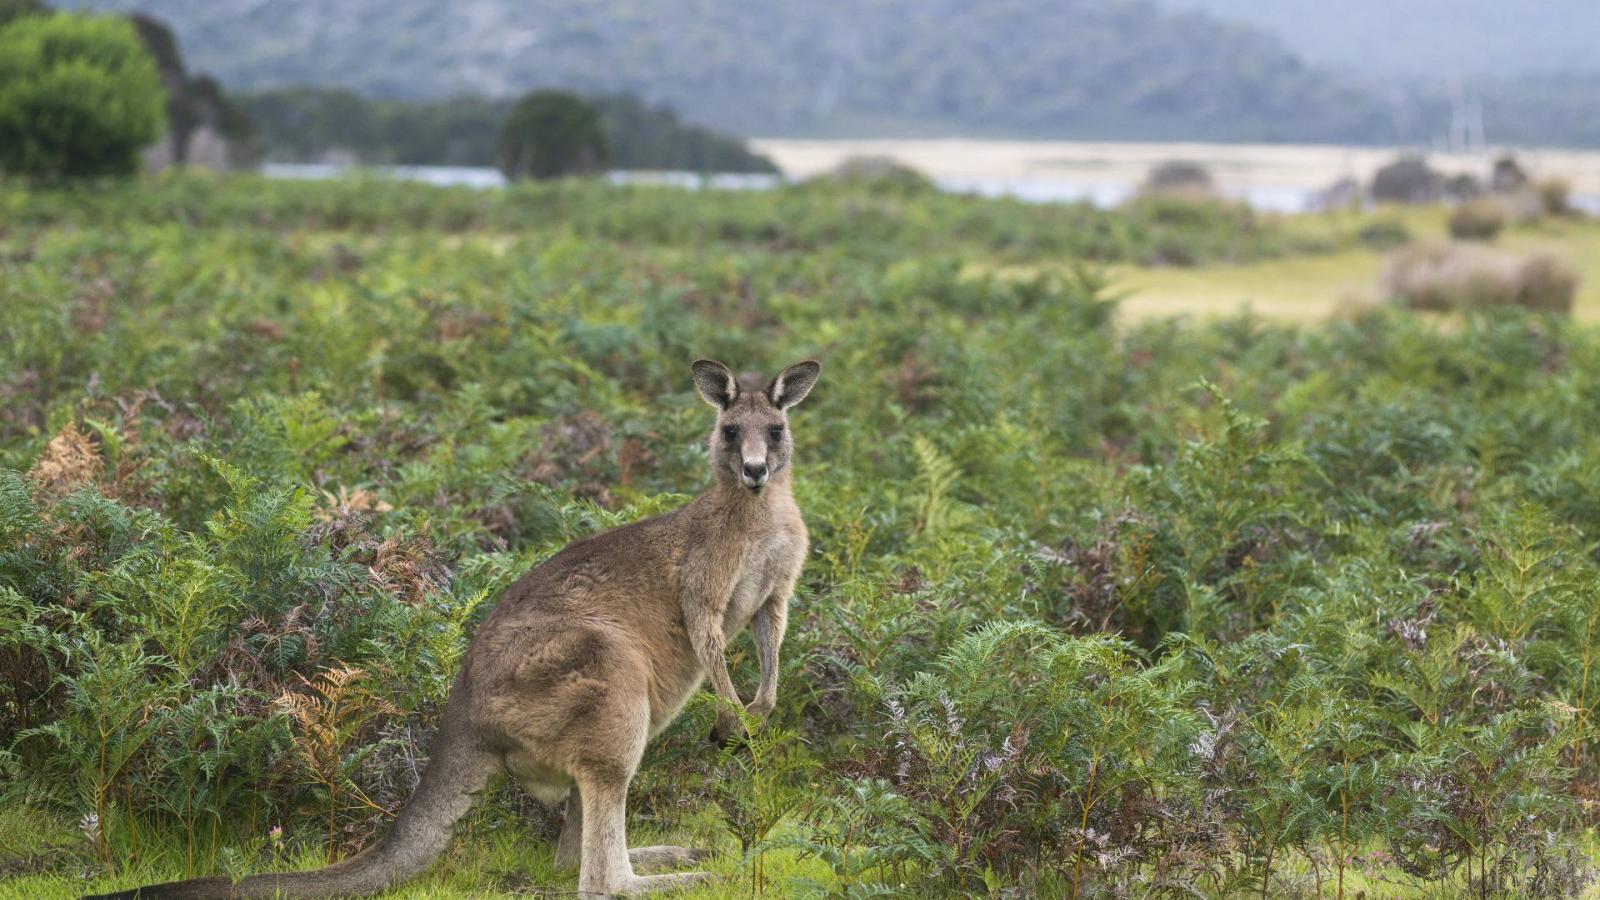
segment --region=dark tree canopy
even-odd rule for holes
[[[0,27],[13,20],[24,16],[45,14],[50,10],[43,0],[0,0]]]
[[[501,130],[497,154],[497,167],[511,180],[528,177],[546,179],[594,172],[604,165],[609,155],[598,109],[582,97],[563,91],[542,90],[529,93],[513,108]]]

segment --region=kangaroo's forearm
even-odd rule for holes
[[[711,680],[714,691],[719,698],[734,704],[742,703],[732,681],[726,659],[726,641],[722,633],[720,621],[705,612],[686,609],[686,616],[690,641],[697,658]]]
[[[752,630],[760,668],[760,682],[754,699],[752,712],[763,714],[771,711],[776,702],[779,651],[784,639],[786,628],[788,594],[784,593],[773,597],[757,611],[752,621]]]
[[[721,699],[735,706],[744,704],[733,683],[725,658],[720,657],[708,667],[708,672],[713,685],[715,694]]]

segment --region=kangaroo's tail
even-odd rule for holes
[[[430,760],[418,788],[381,842],[346,860],[320,869],[292,873],[252,875],[236,883],[225,877],[210,877],[165,883],[91,897],[84,900],[244,900],[248,898],[282,898],[286,900],[311,900],[367,896],[395,886],[418,875],[448,846],[453,825],[472,805],[473,797],[500,768],[499,758],[481,745],[467,720],[465,697],[458,680],[435,738]]]

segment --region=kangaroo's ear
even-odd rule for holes
[[[773,379],[767,390],[768,397],[775,406],[785,410],[798,404],[806,397],[816,382],[820,374],[820,363],[814,360],[807,360],[789,366]]]
[[[699,359],[692,364],[693,380],[698,392],[707,403],[724,410],[731,406],[738,396],[739,392],[738,383],[732,372],[722,363],[706,359]]]

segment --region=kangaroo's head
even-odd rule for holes
[[[758,494],[770,479],[784,472],[791,461],[792,447],[786,412],[805,398],[820,374],[820,363],[809,360],[791,365],[763,386],[760,378],[739,379],[723,363],[702,359],[693,363],[693,379],[699,394],[718,411],[716,423],[708,443],[716,479]]]

